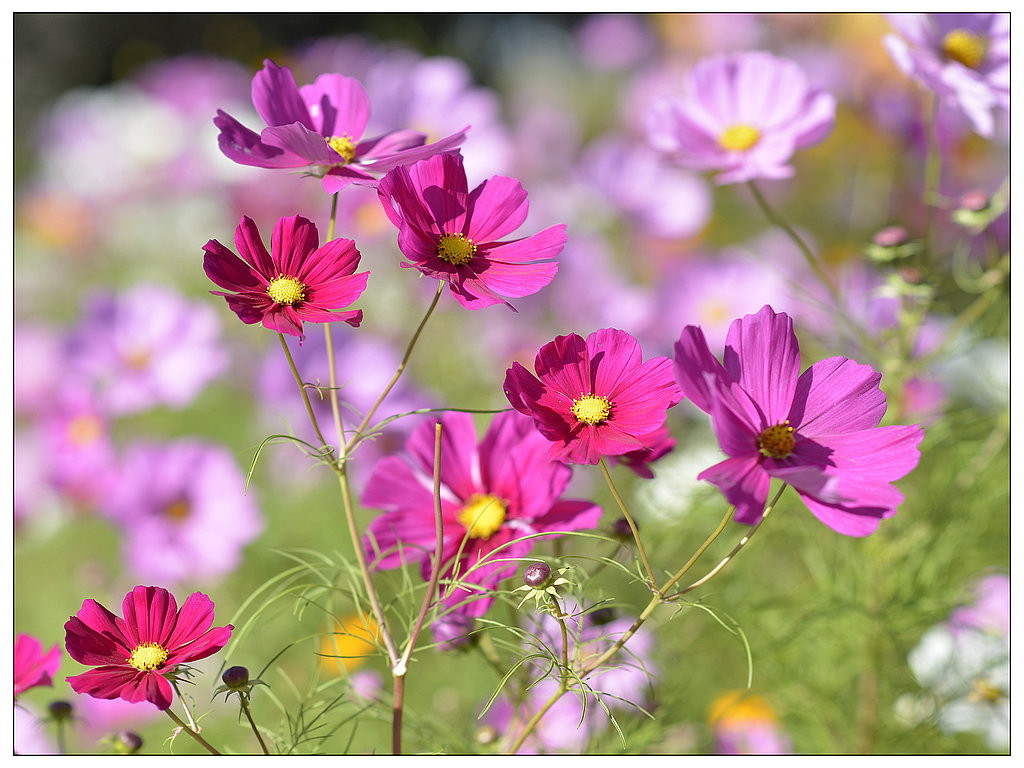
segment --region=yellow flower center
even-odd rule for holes
[[[759,437],[759,449],[763,455],[776,458],[784,458],[792,452],[795,444],[794,429],[789,425],[789,421],[785,420],[764,430]]]
[[[148,643],[143,643],[133,650],[128,661],[130,665],[140,671],[150,671],[160,668],[166,661],[169,655],[167,649],[157,643],[150,642]]]
[[[184,520],[190,515],[190,506],[188,502],[183,500],[179,500],[167,505],[164,509],[164,514],[169,518],[176,520]]]
[[[760,132],[753,126],[746,124],[737,124],[728,128],[719,136],[718,141],[719,145],[724,149],[730,151],[745,151],[757,144],[761,136]]]
[[[708,718],[709,723],[713,725],[720,722],[731,723],[765,723],[769,724],[777,722],[777,717],[772,707],[764,697],[747,691],[731,690],[719,695],[712,703],[709,709]]]
[[[295,278],[285,276],[281,276],[271,282],[268,287],[267,292],[274,301],[280,304],[291,305],[305,299],[305,286]]]
[[[607,398],[591,394],[576,399],[570,409],[573,414],[582,423],[593,425],[605,422],[610,416],[611,404]]]
[[[465,264],[472,259],[476,252],[476,245],[462,234],[447,235],[440,236],[437,253],[438,257],[455,265]]]
[[[466,505],[458,512],[457,517],[460,523],[466,527],[468,536],[472,538],[488,539],[500,528],[505,519],[507,507],[506,502],[495,496],[484,494],[474,494]]]
[[[92,444],[102,436],[103,432],[103,426],[99,419],[91,415],[83,415],[75,418],[70,422],[67,429],[68,433],[68,437],[73,444],[77,446],[86,446]]]
[[[354,159],[356,151],[356,144],[347,133],[340,136],[332,136],[327,141],[330,147],[343,158],[343,163],[348,164]]]
[[[969,68],[974,69],[980,65],[986,56],[988,47],[987,40],[982,36],[963,29],[955,29],[947,34],[942,41],[942,52],[946,58],[960,63]]]
[[[972,689],[966,698],[973,703],[980,703],[984,702],[995,703],[1007,695],[1004,691],[989,681],[984,679],[976,679],[973,683]]]
[[[363,665],[368,657],[374,653],[380,635],[378,624],[370,614],[362,613],[347,616],[335,622],[333,632],[328,633],[321,639],[319,651],[322,664],[331,672],[338,675],[355,669]]]

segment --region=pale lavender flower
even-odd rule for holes
[[[884,43],[892,58],[903,72],[917,80],[944,100],[957,105],[972,123],[976,132],[987,137],[992,135],[994,127],[993,108],[1009,109],[1010,38],[1010,13],[901,13],[889,15],[889,20],[902,37],[895,35],[886,36]]]
[[[17,412],[39,413],[52,400],[54,387],[61,377],[60,367],[63,363],[63,340],[57,331],[45,325],[25,323],[15,323],[14,330],[13,404]]]
[[[654,35],[646,18],[635,14],[615,13],[598,13],[587,16],[575,31],[575,41],[580,56],[589,67],[600,70],[619,70],[638,64],[655,49]]]
[[[812,86],[804,73],[794,62],[763,52],[746,52],[737,54],[712,56],[699,62],[690,73],[686,83],[686,95],[681,99],[666,99],[655,103],[648,117],[648,141],[687,168],[721,171],[714,179],[719,184],[743,182],[759,178],[778,179],[791,177],[795,172],[789,161],[796,150],[822,141],[832,129],[835,109],[835,97]]]
[[[56,746],[46,731],[46,724],[37,713],[22,705],[13,708],[13,750],[15,755],[54,755],[58,754]]]
[[[188,301],[174,290],[151,284],[139,284],[119,294],[102,293],[92,299],[69,343],[69,365],[74,374],[95,387],[100,404],[114,414],[128,414],[159,406],[181,408],[189,405],[206,385],[227,369],[228,357],[220,342],[220,322],[214,309],[205,303]]]
[[[264,525],[251,491],[245,492],[246,475],[230,453],[221,446],[191,439],[181,439],[161,444],[140,442],[126,448],[121,483],[109,503],[108,515],[123,531],[125,563],[132,574],[142,580],[176,584],[223,577],[240,565],[243,548],[262,532]]]

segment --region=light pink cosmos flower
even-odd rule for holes
[[[1009,108],[1010,46],[1010,13],[900,13],[888,15],[889,21],[902,36],[887,35],[884,44],[899,68],[945,100],[956,105],[971,122],[979,135],[989,137],[993,134],[994,122],[992,111],[994,107]]]
[[[824,140],[834,123],[835,101],[833,96],[810,85],[806,76],[796,63],[764,52],[755,51],[711,56],[698,62],[687,78],[685,96],[680,99],[661,98],[653,106],[647,120],[648,141],[656,148],[667,153],[682,165],[695,169],[721,171],[714,179],[719,184],[744,182],[759,178],[778,179],[791,177],[795,171],[788,163],[795,151]]]
[[[304,339],[303,322],[328,322],[343,321],[356,328],[362,320],[362,310],[340,310],[359,298],[365,289],[369,272],[354,274],[361,256],[351,239],[335,239],[319,247],[318,230],[311,221],[297,215],[279,219],[273,231],[271,249],[268,254],[253,220],[243,216],[236,230],[235,243],[241,258],[216,240],[210,240],[204,247],[204,269],[211,280],[227,291],[210,291],[215,295],[224,296],[230,308],[247,324],[262,323],[263,327]]]
[[[414,267],[429,277],[446,281],[455,299],[467,309],[478,309],[500,303],[513,307],[503,296],[520,297],[535,293],[552,281],[558,269],[557,263],[549,260],[558,255],[566,243],[565,224],[554,225],[530,237],[501,241],[525,222],[528,212],[527,194],[518,180],[495,175],[469,192],[461,153],[444,153],[411,165],[395,168],[380,181],[378,193],[387,215],[399,230],[398,244],[401,251],[413,263],[403,263],[402,267]]]
[[[675,346],[675,374],[682,391],[697,407],[711,415],[713,428],[728,458],[697,476],[718,486],[736,510],[735,521],[752,525],[761,519],[772,477],[792,485],[814,515],[826,525],[847,536],[865,536],[875,531],[881,519],[893,516],[903,497],[893,483],[917,466],[923,431],[917,426],[877,426],[886,410],[886,396],[879,388],[881,375],[867,366],[839,356],[819,361],[801,373],[799,348],[790,317],[766,305],[756,314],[734,321],[728,332],[723,365],[711,353],[699,326],[686,326]]]
[[[558,337],[540,349],[535,362],[536,377],[516,361],[506,373],[504,391],[513,407],[532,418],[539,432],[550,441],[550,459],[571,463],[597,464],[602,456],[616,456],[659,447],[664,437],[658,432],[665,422],[667,409],[678,403],[682,396],[672,377],[671,361],[664,356],[643,361],[639,343],[628,333],[615,329],[600,329],[585,339],[575,334]]]
[[[324,190],[334,194],[352,183],[373,184],[378,176],[401,164],[406,164],[460,146],[469,127],[432,144],[425,144],[426,135],[412,130],[397,130],[375,137],[362,139],[370,114],[369,100],[361,84],[354,79],[337,74],[321,74],[312,85],[298,87],[290,69],[266,59],[262,70],[252,79],[252,100],[257,112],[268,126],[257,134],[223,111],[218,109],[214,123],[220,131],[218,142],[223,153],[237,163],[266,168],[309,168],[312,173],[322,176]]]
[[[85,600],[80,610],[65,623],[67,651],[74,660],[97,668],[66,679],[76,692],[104,699],[120,698],[130,702],[149,701],[163,711],[171,705],[174,691],[168,677],[178,665],[205,658],[219,651],[229,640],[233,625],[213,628],[214,604],[206,595],[198,592],[190,594],[180,609],[171,593],[161,587],[136,586],[124,599],[122,606],[123,618],[115,615],[93,599]]]
[[[490,562],[498,559],[524,557],[532,550],[534,540],[516,542],[492,556],[496,548],[529,534],[592,528],[597,525],[602,509],[589,501],[560,499],[571,478],[571,468],[548,459],[546,441],[533,429],[531,421],[512,411],[498,414],[480,443],[470,414],[453,412],[442,415],[441,484],[444,577],[451,577],[457,566],[459,576],[484,589],[491,589],[516,569],[516,562]],[[370,524],[363,544],[375,568],[394,569],[409,561],[420,561],[424,578],[429,576],[435,544],[435,522],[433,485],[435,420],[422,422],[409,437],[404,455],[391,455],[377,464],[362,499],[364,506],[385,510]],[[445,588],[445,605],[470,617],[481,616],[494,601],[476,589]],[[485,563],[467,575],[469,568]]]
[[[14,698],[24,691],[37,686],[52,686],[52,681],[61,663],[61,652],[59,644],[55,644],[49,651],[44,651],[42,643],[35,637],[22,633],[17,636],[14,646]]]

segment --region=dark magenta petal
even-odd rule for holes
[[[500,296],[516,298],[534,294],[550,283],[558,272],[558,265],[554,261],[534,264],[518,264],[510,265],[493,262],[483,262],[481,268],[477,268],[474,260],[468,264],[476,274],[476,279],[463,279],[463,285],[472,290],[475,285],[482,284],[489,294],[497,296],[499,301],[503,301]]]
[[[383,154],[388,145],[381,141],[371,148],[361,145],[357,150],[357,158],[375,173],[385,173],[401,165],[411,164],[445,153],[453,153],[464,142],[468,127],[437,142],[422,145],[418,144],[394,151],[389,154]],[[398,131],[391,135],[383,137],[395,146],[401,143],[410,144],[413,132]],[[363,157],[364,150],[368,156]]]
[[[681,333],[679,341],[674,345],[674,370],[675,378],[684,395],[690,399],[697,407],[707,413],[711,413],[715,380],[727,381],[728,376],[721,364],[710,351],[701,327],[695,326],[686,326]]]
[[[512,264],[519,264],[554,259],[563,249],[567,239],[565,225],[559,224],[547,228],[532,236],[511,241],[486,243],[482,248],[488,261]]]
[[[266,128],[260,135],[264,144],[277,148],[292,156],[300,157],[304,161],[301,165],[313,165],[330,166],[344,161],[330,146],[324,137],[297,122]]]
[[[727,459],[705,470],[697,478],[710,482],[719,487],[730,504],[736,507],[734,519],[738,522],[750,525],[755,524],[761,519],[770,486],[770,477],[760,465],[756,456],[747,456]]]
[[[356,161],[372,165],[376,160],[392,156],[396,153],[425,145],[427,136],[421,132],[410,130],[397,130],[360,141],[356,148]],[[400,164],[405,165],[411,164],[406,162]]]
[[[479,487],[473,478],[477,449],[477,435],[472,416],[466,413],[452,412],[442,417],[441,482],[461,500],[468,500]],[[434,465],[435,421],[422,422],[410,435],[405,448],[419,467],[432,478]]]
[[[469,196],[468,236],[478,243],[498,240],[514,232],[526,219],[529,208],[527,194],[518,179],[499,176],[495,176],[477,186]]]
[[[167,709],[173,701],[173,689],[170,683],[160,675],[155,673],[142,673],[130,667],[113,667],[107,666],[90,670],[80,675],[68,677],[67,680],[75,692],[102,699],[111,699],[120,698],[133,703],[148,701],[154,704],[161,710]]]
[[[359,141],[365,131],[370,112],[369,99],[363,86],[354,78],[328,73],[320,75],[312,84],[300,87],[299,92],[312,121],[310,128],[326,138],[346,135],[354,143]]]
[[[125,623],[133,633],[132,639],[138,644],[153,642],[163,644],[173,628],[176,620],[177,608],[176,601],[169,591],[160,587],[140,586],[135,587],[125,598],[122,605],[122,610]]]
[[[217,285],[230,291],[238,291],[258,289],[267,285],[267,281],[249,265],[216,240],[210,240],[204,247],[204,270],[209,278]]]
[[[371,175],[353,166],[333,166],[323,175],[322,186],[327,194],[333,194],[342,190],[351,184],[377,185],[377,183]]]
[[[576,333],[562,336],[558,336],[540,349],[535,361],[535,370],[541,381],[568,397],[571,402],[583,395],[594,394],[594,385],[591,373],[591,359],[586,341]]]
[[[264,327],[277,332],[298,337],[301,341],[304,337],[301,320],[289,306],[275,304],[265,312],[262,318],[262,323]]]
[[[538,532],[557,531],[573,531],[596,528],[599,524],[602,511],[601,507],[591,502],[583,500],[563,500],[552,505],[546,514],[533,520],[532,525]]]
[[[198,591],[189,595],[178,611],[175,623],[171,630],[161,642],[168,650],[174,650],[200,636],[212,626],[214,618],[214,602],[206,595]]]
[[[242,216],[235,233],[235,243],[238,254],[269,281],[276,276],[274,263],[261,238],[255,222],[247,216]]]
[[[176,650],[172,650],[167,661],[167,666],[171,667],[175,665],[205,658],[218,652],[229,641],[234,625],[228,625],[211,629],[201,636],[189,642]]]
[[[784,313],[777,313],[767,304],[755,315],[748,315],[733,322],[728,332],[723,365],[731,380],[738,382],[760,408],[769,425],[778,423],[789,417],[800,371],[800,359],[799,348],[790,317]]]
[[[756,412],[756,406],[751,401],[749,396],[736,384],[727,384],[720,381],[715,381],[715,398],[712,404],[712,425],[723,451],[729,456],[740,457],[758,454],[760,431],[763,427]]]
[[[886,410],[886,397],[879,387],[881,375],[868,366],[843,357],[832,357],[813,364],[799,378],[790,418],[793,425],[799,425],[800,433],[809,437],[867,429],[877,426]]]
[[[123,663],[137,643],[125,636],[114,615],[94,600],[86,600],[76,616],[72,617],[64,624],[66,634],[65,645],[70,656],[78,662],[89,665]]]
[[[232,117],[219,109],[214,120],[215,125],[219,130],[218,143],[223,154],[233,161],[245,165],[268,168],[286,168],[304,165],[305,161],[292,153],[286,152],[279,148],[264,144],[259,134],[245,127]]]
[[[314,250],[304,260],[293,275],[306,285],[319,285],[328,280],[351,275],[358,266],[361,255],[351,239],[335,239]]]
[[[234,294],[227,294],[220,292],[213,291],[210,293],[223,296],[231,310],[246,324],[256,324],[262,322],[265,315],[274,305],[273,300],[267,295],[266,291]]]
[[[368,526],[362,542],[367,561],[373,569],[394,569],[410,562],[418,562],[425,559],[429,560],[435,548],[435,524],[433,518],[425,515],[397,512],[380,514]]]
[[[869,535],[877,529],[882,519],[892,515],[883,509],[863,509],[855,511],[842,507],[825,504],[810,496],[801,494],[802,500],[815,517],[831,529],[841,534],[854,537],[861,537]]]
[[[317,249],[319,244],[317,227],[312,222],[301,216],[280,217],[272,232],[271,249],[272,259],[276,272],[270,277],[274,278],[283,275],[298,278],[303,268],[303,264],[307,257]]]
[[[268,126],[286,125],[297,122],[312,130],[313,124],[290,69],[286,66],[279,66],[270,59],[265,59],[263,68],[254,76],[252,84],[252,99],[256,111]]]
[[[593,378],[593,394],[611,398],[617,391],[621,382],[638,368],[642,362],[642,354],[640,346],[636,339],[627,332],[611,328],[597,330],[588,336],[586,341],[587,351],[590,361],[590,368]]]

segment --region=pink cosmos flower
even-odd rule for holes
[[[376,177],[401,164],[407,164],[461,145],[469,126],[433,144],[425,144],[426,135],[412,130],[398,130],[368,139],[361,138],[369,120],[370,106],[365,90],[357,80],[337,74],[321,74],[312,85],[297,86],[291,70],[266,59],[262,70],[252,79],[252,100],[257,112],[268,126],[258,135],[218,108],[214,123],[220,131],[218,142],[223,153],[237,163],[266,168],[309,168],[312,173],[322,176],[325,192],[334,193],[353,183],[373,184]]]
[[[303,338],[303,322],[326,322],[343,321],[356,328],[362,320],[362,310],[337,311],[357,300],[365,289],[369,272],[354,274],[361,257],[352,240],[336,239],[319,247],[318,230],[311,221],[297,215],[279,219],[273,231],[270,254],[266,250],[254,221],[243,215],[236,230],[235,243],[241,258],[216,240],[210,240],[204,247],[204,268],[209,278],[228,292],[210,291],[215,295],[224,296],[230,308],[247,324],[261,323],[265,328]]]
[[[667,409],[678,403],[682,396],[672,377],[671,361],[664,356],[643,361],[639,343],[628,333],[615,329],[601,329],[584,339],[576,334],[558,337],[540,349],[535,362],[536,377],[516,361],[508,370],[503,389],[513,407],[532,418],[539,432],[551,442],[549,453],[550,459],[570,463],[597,464],[602,456],[617,456],[641,450],[653,450],[662,441],[658,431],[665,423]]]
[[[722,171],[714,179],[719,184],[743,182],[758,178],[790,178],[795,170],[788,163],[796,150],[822,141],[832,129],[836,100],[829,94],[811,87],[804,72],[794,62],[757,51],[712,56],[700,61],[690,73],[686,83],[687,94],[681,99],[661,99],[654,104],[647,120],[648,139],[655,148],[668,153],[682,165],[696,169]]]
[[[14,698],[24,691],[37,686],[52,686],[52,680],[61,663],[61,653],[59,645],[55,644],[49,651],[44,652],[42,643],[36,638],[27,634],[19,634],[14,645]]]
[[[862,536],[873,533],[882,518],[892,517],[903,498],[893,483],[916,467],[923,433],[919,426],[877,426],[886,410],[886,395],[879,389],[880,373],[842,356],[819,361],[800,374],[800,354],[790,317],[766,305],[756,314],[734,321],[728,332],[723,366],[711,353],[699,326],[686,326],[675,346],[675,374],[682,391],[695,405],[711,415],[713,428],[728,458],[697,476],[718,486],[736,509],[735,520],[750,525],[760,520],[773,476],[793,486],[813,514],[828,526],[845,535]]]
[[[719,695],[711,704],[708,718],[714,737],[714,753],[722,755],[758,754],[763,755],[787,754],[792,752],[792,743],[782,726],[775,710],[765,697],[745,690],[729,690]]]
[[[532,236],[504,241],[498,239],[511,233],[525,221],[528,213],[527,194],[517,179],[495,176],[469,192],[461,153],[445,153],[391,171],[379,182],[378,193],[387,215],[399,229],[398,244],[401,252],[414,263],[403,263],[402,267],[414,267],[429,277],[447,281],[455,299],[467,309],[478,309],[499,303],[512,307],[502,296],[521,297],[535,293],[552,281],[558,269],[557,262],[548,261],[559,254],[566,242],[565,225],[554,225]]]
[[[123,618],[115,615],[94,600],[86,599],[79,612],[65,623],[67,651],[77,661],[97,668],[66,679],[76,692],[103,699],[120,698],[130,702],[149,701],[163,711],[172,704],[174,690],[168,678],[179,664],[206,658],[220,650],[230,638],[233,625],[213,628],[214,604],[206,595],[198,592],[190,594],[180,609],[171,593],[160,587],[136,586],[124,599],[122,607]]]
[[[547,459],[547,442],[534,430],[529,420],[513,412],[498,413],[479,445],[472,417],[464,413],[447,413],[442,416],[441,483],[445,576],[450,578],[457,567],[460,578],[472,567],[489,559],[497,547],[529,534],[595,528],[602,510],[589,501],[560,499],[573,474],[568,466]],[[362,499],[365,506],[385,510],[370,523],[364,544],[368,557],[377,568],[396,568],[408,561],[420,561],[425,579],[429,576],[435,544],[433,481],[435,420],[422,422],[407,440],[405,455],[391,455],[377,464]],[[460,588],[446,589],[445,605],[470,617],[481,616],[494,600],[474,590]],[[516,569],[516,562],[487,562],[465,577],[470,583],[490,589]],[[533,549],[532,539],[503,548],[493,559],[524,557]]]
[[[902,37],[888,34],[883,43],[902,72],[916,79],[944,100],[956,105],[971,122],[979,135],[990,137],[994,129],[993,107],[1009,108],[1010,44],[1010,15],[1006,13],[901,13],[888,15],[889,20]]]

